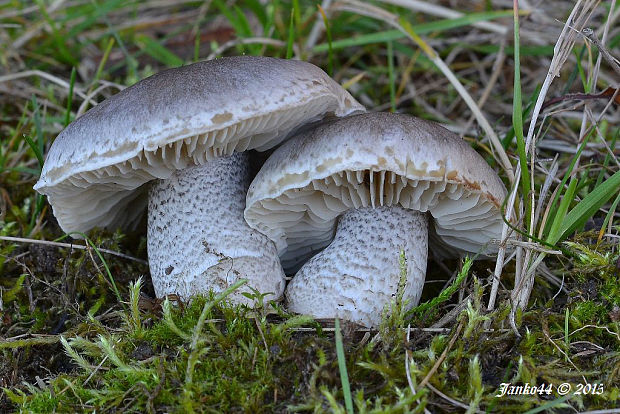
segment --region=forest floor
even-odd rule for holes
[[[620,412],[620,229],[619,84],[620,6],[614,1],[501,1],[325,0],[320,4],[300,0],[178,1],[63,0],[27,2],[0,0],[0,412],[459,412]],[[125,233],[94,229],[83,240],[64,236],[45,198],[32,189],[39,177],[46,152],[61,129],[95,103],[160,70],[215,57],[245,54],[298,58],[320,66],[370,110],[405,113],[439,122],[468,141],[500,175],[512,197],[504,203],[505,212],[515,211],[517,232],[510,229],[505,258],[484,260],[430,260],[421,305],[410,310],[397,297],[377,330],[290,314],[281,303],[264,302],[252,308],[227,304],[225,295],[198,297],[188,302],[155,299],[148,268],[144,228]],[[534,387],[526,395],[509,386]]]

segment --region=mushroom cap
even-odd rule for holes
[[[353,97],[319,68],[307,62],[263,57],[241,56],[201,62],[164,71],[143,80],[104,101],[80,117],[61,132],[49,150],[40,178],[33,188],[47,196],[62,229],[67,232],[88,230],[94,227],[131,227],[138,222],[146,206],[145,183],[155,178],[166,179],[175,170],[202,164],[217,157],[248,149],[265,150],[277,145],[301,125],[318,120],[329,114],[343,116],[364,109]]]
[[[505,187],[497,175],[478,153],[459,137],[437,124],[401,114],[369,113],[332,121],[297,135],[277,149],[266,162],[249,187],[244,215],[249,225],[265,234],[275,242],[285,270],[290,271],[332,241],[338,216],[350,208],[399,205],[403,207],[429,213],[433,218],[434,236],[452,248],[450,253],[461,252],[492,254],[498,249],[487,242],[500,236],[503,222],[500,207],[506,193]]]

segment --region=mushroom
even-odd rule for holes
[[[104,101],[69,125],[56,139],[50,149],[39,180],[34,188],[47,196],[60,226],[65,232],[85,232],[96,226],[110,228],[136,228],[148,203],[147,247],[151,274],[157,296],[175,293],[184,298],[210,289],[221,291],[241,278],[248,278],[250,287],[277,299],[284,290],[284,276],[275,248],[269,239],[247,226],[243,218],[246,191],[251,178],[246,154],[239,153],[248,149],[267,150],[279,144],[301,125],[319,120],[328,115],[343,116],[364,109],[354,98],[319,68],[307,62],[247,56],[226,58],[202,62],[164,71],[141,81]],[[238,291],[231,299],[248,304],[248,299]]]
[[[506,190],[497,175],[478,153],[457,136],[437,124],[401,114],[369,113],[332,121],[297,135],[277,149],[265,163],[249,187],[244,215],[250,226],[268,236],[276,245],[286,272],[294,272],[306,260],[287,287],[285,294],[288,310],[321,318],[342,318],[370,327],[378,326],[383,311],[397,293],[401,270],[399,266],[400,251],[404,251],[407,267],[403,297],[411,307],[418,303],[424,283],[427,258],[427,228],[441,243],[437,249],[455,252],[493,254],[497,250],[488,242],[500,235],[502,224],[500,209]]]

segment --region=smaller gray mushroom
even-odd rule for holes
[[[505,195],[505,189],[499,177],[477,153],[459,137],[436,124],[405,115],[373,113],[349,117],[327,123],[295,136],[272,154],[253,181],[248,191],[245,214],[247,222],[275,242],[285,270],[293,273],[303,264],[289,284],[285,293],[289,310],[322,318],[342,318],[370,327],[378,326],[383,311],[397,293],[400,276],[399,253],[404,250],[407,263],[404,297],[411,307],[419,302],[425,278],[429,232],[441,243],[435,248],[452,252],[494,254],[495,248],[487,242],[500,236],[502,224],[500,205]]]
[[[307,62],[260,57],[245,56],[212,60],[167,70],[145,79],[104,101],[73,122],[56,138],[47,155],[40,179],[34,188],[47,196],[60,225],[65,232],[85,232],[96,226],[112,228],[135,228],[148,205],[148,251],[151,274],[157,296],[175,293],[184,298],[210,290],[221,291],[243,277],[249,279],[249,287],[270,295],[268,299],[280,298],[284,288],[284,275],[273,243],[262,234],[248,227],[243,218],[246,191],[251,180],[246,149],[266,150],[278,145],[302,125],[319,120],[326,116],[343,116],[364,110],[362,106],[319,68]],[[249,302],[240,289],[231,298],[238,302]]]

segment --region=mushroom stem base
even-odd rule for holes
[[[241,294],[253,288],[262,293],[271,293],[266,299],[277,299],[282,295],[285,281],[275,246],[267,237],[249,227],[243,217],[246,193],[251,179],[247,153],[237,153],[230,156],[216,159],[203,165],[176,171],[169,179],[155,181],[149,189],[147,243],[150,269],[156,296],[161,297],[168,294],[177,294],[185,299],[195,294],[222,291],[241,279],[248,279],[248,283],[228,297],[235,302],[249,304],[254,302]]]
[[[335,236],[331,244],[304,264],[287,287],[286,296],[289,311],[311,315],[317,318],[341,318],[369,327],[375,327],[380,324],[383,310],[396,300],[401,275],[400,252],[404,251],[406,262],[406,277],[404,281],[403,298],[409,308],[417,304],[421,295],[425,278],[427,258],[427,218],[425,213],[394,206],[373,208],[369,207],[349,210],[340,218]]]

